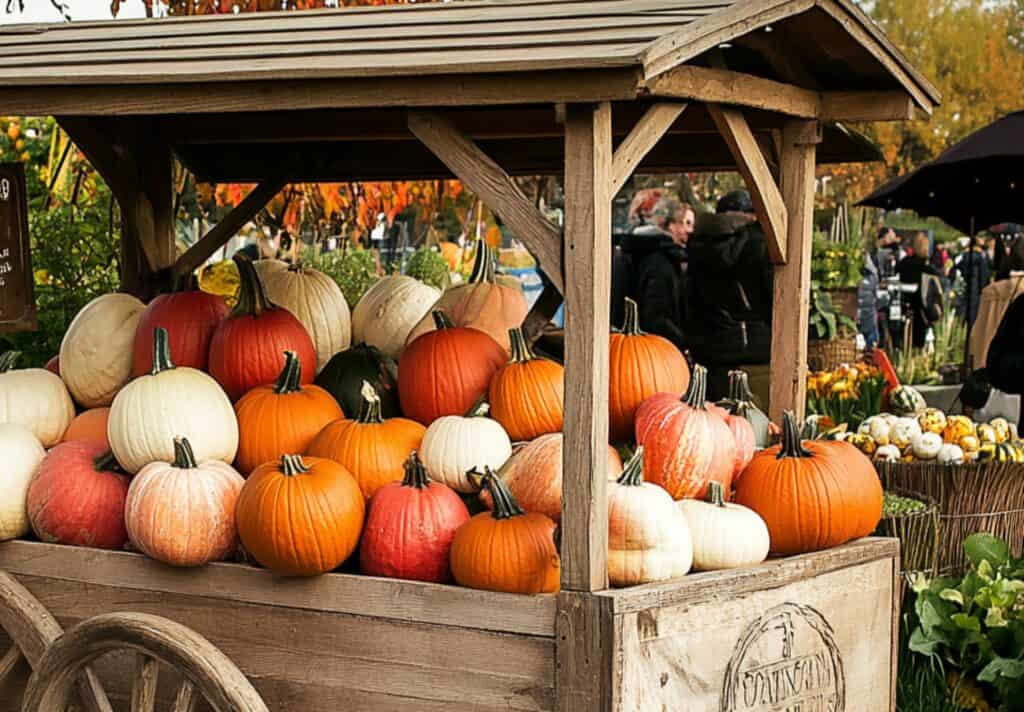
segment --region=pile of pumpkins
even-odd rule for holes
[[[472,277],[442,294],[406,276],[385,277],[369,290],[351,313],[334,281],[309,267],[237,259],[240,281],[237,305],[230,312],[221,297],[194,290],[159,296],[147,305],[126,294],[109,294],[92,301],[75,317],[49,369],[16,369],[13,354],[0,358],[0,444],[9,455],[0,493],[0,540],[34,534],[44,541],[116,549],[130,547],[169,565],[191,567],[232,558],[240,548],[259,564],[281,574],[308,576],[332,571],[348,561],[364,573],[519,593],[551,592],[558,588],[560,560],[556,542],[562,499],[563,366],[534,354],[520,327],[528,311],[521,291],[495,281],[492,251],[479,242]],[[609,422],[612,441],[637,443],[626,464],[608,444],[609,580],[616,586],[671,579],[689,571],[753,565],[770,554],[800,553],[833,546],[872,532],[881,512],[881,489],[869,460],[847,442],[802,442],[791,417],[783,425],[783,443],[767,450],[769,421],[752,403],[744,372],[733,372],[731,398],[716,406],[705,399],[706,370],[693,368],[669,341],[639,330],[636,304],[629,300],[625,326],[610,336]]]
[[[900,414],[884,413],[867,418],[854,433],[837,433],[836,437],[842,438],[876,461],[891,462],[931,462],[947,465],[956,465],[975,462],[1024,462],[1024,443],[1019,438],[1015,425],[1002,418],[995,418],[986,423],[977,423],[963,415],[949,415],[939,409],[926,407],[923,400],[909,399],[904,396],[897,400],[890,399],[891,404],[900,408]],[[901,393],[909,387],[901,387]]]

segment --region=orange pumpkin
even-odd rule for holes
[[[79,441],[86,440],[101,443],[109,449],[109,442],[107,434],[107,427],[110,411],[110,407],[100,407],[83,411],[73,419],[62,437],[62,442]]]
[[[318,575],[335,569],[355,551],[364,521],[365,503],[356,481],[342,465],[330,460],[289,454],[257,467],[243,486],[235,509],[239,536],[244,547],[261,565],[277,573],[299,576]]]
[[[560,559],[553,539],[555,524],[549,517],[538,513],[525,513],[500,479],[486,467],[481,486],[488,490],[495,504],[493,511],[477,514],[457,530],[451,548],[451,569],[457,583],[470,588],[524,594],[551,593],[559,589]]]
[[[420,423],[401,417],[382,419],[381,402],[375,390],[368,382],[363,382],[363,403],[358,417],[354,420],[337,420],[329,424],[313,439],[307,450],[309,455],[331,459],[341,464],[354,475],[365,498],[369,499],[381,488],[389,483],[402,481],[404,474],[404,464],[411,451],[420,449],[426,429]]]
[[[283,368],[275,385],[258,386],[247,393],[234,405],[239,427],[239,445],[236,461],[237,469],[246,476],[259,465],[280,458],[282,454],[290,452],[305,452],[314,438],[328,424],[345,416],[333,395],[316,385],[301,385],[301,364],[295,352],[287,350]]]
[[[756,511],[768,525],[771,553],[784,555],[811,552],[839,545],[870,532],[880,518],[882,509],[882,489],[877,475],[867,472],[867,468],[850,465],[850,450],[836,448],[837,443],[822,441],[801,441],[799,429],[792,413],[786,412],[783,423],[782,443],[757,453],[737,483],[735,501]]]
[[[449,270],[453,272],[457,270],[462,258],[462,249],[458,244],[448,241],[444,241],[439,244],[440,250],[442,255],[448,264]]]
[[[644,333],[639,328],[637,303],[627,297],[624,324],[621,332],[613,332],[610,337],[609,388],[609,421],[610,439],[615,442],[628,440],[633,434],[636,410],[643,401],[656,393],[669,393],[680,396],[686,391],[690,381],[690,370],[684,357],[672,342],[660,336]]]
[[[564,368],[552,360],[535,357],[520,327],[508,330],[512,349],[512,358],[492,378],[489,388],[490,413],[505,429],[513,441],[532,440],[543,434],[561,432],[563,423]]]

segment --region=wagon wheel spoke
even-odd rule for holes
[[[186,677],[182,682],[177,692],[172,712],[193,712],[197,700],[195,687]]]
[[[154,712],[156,697],[159,668],[158,660],[140,653],[136,658],[136,665],[131,698],[131,712]]]
[[[20,649],[13,644],[0,660],[0,684],[7,677],[24,657]]]

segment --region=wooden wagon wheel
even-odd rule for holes
[[[17,668],[23,658],[32,669],[36,668],[48,647],[64,633],[61,626],[30,592],[8,574],[0,571],[0,627],[13,642],[12,646],[0,656],[0,684]],[[73,687],[79,691],[79,701],[88,712],[111,712],[111,707],[94,674],[87,668],[73,678]]]
[[[215,712],[268,712],[263,700],[235,664],[205,638],[189,628],[161,617],[138,613],[113,613],[93,617],[70,629],[50,645],[36,667],[26,691],[22,712],[49,712],[66,708],[72,698],[76,679],[91,662],[108,652],[129,650],[136,651],[136,665],[131,694],[131,712],[152,712],[155,708],[159,662],[181,673],[182,680],[175,696],[173,712],[191,712],[200,698],[204,699]]]

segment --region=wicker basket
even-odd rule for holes
[[[859,360],[860,355],[856,346],[856,337],[850,338],[839,338],[827,341],[813,340],[808,343],[808,367],[814,371],[822,371],[833,370],[844,364],[852,364]]]
[[[918,500],[926,504],[925,508],[919,511],[883,517],[874,533],[878,536],[899,538],[901,546],[901,586],[904,590],[912,575],[920,573],[933,578],[938,572],[938,559],[941,528],[938,504],[931,498],[916,492],[896,488],[888,490],[893,494]]]
[[[1005,540],[1014,556],[1021,556],[1024,540],[1024,464],[995,462],[982,464],[946,465],[935,463],[875,463],[887,490],[919,493],[938,505],[940,534],[937,550],[937,574],[960,574],[968,567],[963,548],[964,539],[975,532],[988,532]]]

